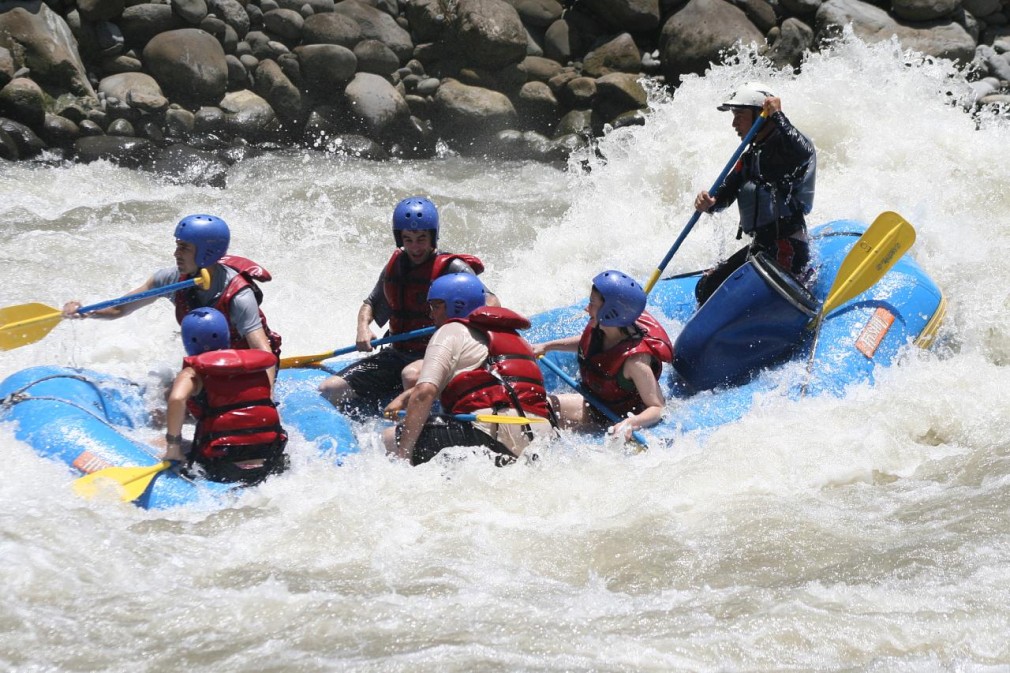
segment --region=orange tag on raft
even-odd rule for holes
[[[884,308],[878,308],[869,319],[855,342],[855,347],[868,358],[872,359],[877,349],[892,325],[895,318],[893,314]]]
[[[87,451],[83,451],[73,462],[71,465],[83,473],[90,474],[96,471],[113,466],[109,462]]]

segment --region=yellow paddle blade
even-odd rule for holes
[[[280,359],[279,366],[282,369],[302,366],[321,362],[332,357],[332,351],[326,353],[314,355],[294,356]]]
[[[59,310],[41,303],[30,303],[0,309],[0,350],[10,350],[40,340],[47,334],[62,320],[63,316]]]
[[[916,236],[914,228],[899,214],[886,210],[878,216],[858,241],[843,261],[835,280],[821,309],[820,316],[824,316],[832,310],[868,289],[884,276],[914,243]]]
[[[505,415],[481,414],[475,414],[474,419],[475,421],[500,424],[514,424],[523,425],[533,423],[548,422],[548,419],[537,417],[528,417]]]
[[[88,500],[100,493],[115,493],[122,502],[131,502],[142,496],[155,477],[161,472],[170,467],[171,462],[165,461],[156,465],[144,467],[113,467],[102,469],[79,478],[73,484],[74,492]]]

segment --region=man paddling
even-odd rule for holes
[[[699,280],[695,292],[699,305],[703,304],[723,282],[755,252],[764,252],[783,269],[800,279],[806,273],[810,259],[805,217],[812,210],[816,167],[816,151],[812,142],[792,125],[781,110],[781,101],[764,84],[748,83],[739,88],[717,109],[733,113],[732,126],[743,139],[763,111],[768,119],[734,168],[716,190],[717,197],[713,198],[707,191],[700,192],[694,201],[697,212],[717,213],[737,201],[740,214],[738,239],[745,233],[753,239],[751,243],[705,273]]]
[[[386,415],[393,417],[405,409],[406,416],[403,422],[384,431],[383,438],[388,453],[417,465],[428,461],[449,446],[469,446],[484,447],[494,454],[496,465],[510,464],[537,436],[552,433],[547,402],[542,375],[529,344],[517,332],[531,325],[526,318],[508,309],[485,306],[486,292],[480,280],[472,274],[460,273],[441,276],[432,283],[427,296],[433,322],[438,328],[427,345],[416,385],[402,393],[387,406]],[[452,415],[470,413],[530,417],[530,423],[515,424],[461,421]],[[437,398],[446,416],[428,416]]]
[[[208,269],[211,277],[210,287],[206,290],[193,287],[167,296],[175,305],[176,318],[179,323],[190,310],[200,307],[215,307],[227,317],[230,330],[230,345],[234,348],[253,348],[280,355],[281,336],[270,330],[259,306],[263,295],[256,282],[271,281],[271,275],[258,264],[242,257],[226,255],[230,240],[230,229],[224,220],[213,215],[195,214],[182,218],[175,229],[175,266],[158,270],[130,295],[165,286],[197,275],[200,269]],[[75,300],[66,303],[63,308],[64,316],[73,318],[117,319],[153,302],[158,297],[152,297],[80,315],[81,303]]]
[[[386,264],[371,292],[360,307],[357,318],[356,346],[360,352],[372,352],[376,337],[371,328],[373,320],[378,326],[389,325],[389,336],[433,326],[426,301],[427,292],[433,281],[443,275],[453,273],[479,274],[485,269],[480,259],[471,255],[446,253],[438,250],[439,216],[435,203],[424,197],[415,196],[401,200],[393,211],[392,228],[396,249]],[[428,339],[422,337],[396,343],[360,360],[325,380],[320,386],[320,393],[334,405],[350,402],[380,405],[414,384]],[[488,305],[499,306],[497,297],[488,292]]]

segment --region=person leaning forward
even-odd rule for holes
[[[450,274],[433,281],[427,296],[433,320],[438,328],[427,346],[416,385],[402,393],[387,406],[386,415],[393,417],[405,410],[404,422],[384,430],[383,439],[388,453],[417,465],[428,461],[450,445],[484,447],[494,454],[496,465],[510,464],[535,438],[553,434],[542,375],[529,344],[517,332],[531,325],[526,318],[506,308],[485,306],[485,290],[480,280],[472,274]],[[531,423],[505,424],[459,420],[455,414],[490,414],[528,417]],[[436,398],[446,415],[429,417]]]
[[[427,198],[415,196],[401,200],[393,211],[392,228],[396,249],[386,264],[370,294],[363,302],[357,317],[356,348],[362,352],[372,352],[371,342],[376,338],[371,327],[373,321],[380,327],[387,324],[389,336],[434,326],[426,302],[427,293],[433,281],[443,275],[453,273],[480,274],[484,267],[480,259],[471,255],[446,253],[438,250],[439,216],[436,206]],[[333,404],[362,403],[378,407],[415,383],[428,338],[424,337],[395,343],[352,364],[322,382],[319,389],[321,394]],[[487,303],[492,306],[499,306],[498,297],[488,292]]]
[[[203,269],[207,269],[212,280],[208,289],[191,288],[178,291],[168,297],[174,303],[176,319],[180,324],[186,314],[194,308],[213,307],[225,315],[229,325],[231,348],[251,348],[270,352],[279,357],[282,337],[270,329],[259,306],[263,295],[256,282],[271,281],[271,275],[259,265],[245,258],[227,255],[230,239],[230,229],[223,219],[212,215],[194,214],[183,218],[177,225],[174,233],[176,244],[174,255],[176,266],[158,270],[130,295],[161,287],[194,277]],[[157,296],[83,314],[78,313],[81,303],[75,300],[65,303],[62,314],[70,318],[118,319],[154,302]]]
[[[738,238],[745,234],[753,238],[751,243],[702,275],[694,292],[699,305],[703,304],[723,282],[754,253],[762,252],[802,282],[811,259],[804,216],[810,213],[813,203],[816,167],[816,151],[812,141],[793,126],[781,110],[781,101],[764,84],[748,83],[739,88],[717,109],[733,113],[732,126],[743,139],[763,111],[769,118],[734,168],[719,187],[714,198],[706,191],[699,192],[695,200],[696,211],[712,213],[718,212],[737,202],[740,216]]]

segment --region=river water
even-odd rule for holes
[[[443,248],[475,253],[487,262],[486,282],[507,305],[528,314],[585,297],[594,273],[614,266],[645,280],[688,220],[694,192],[709,187],[738,142],[717,103],[736,83],[757,78],[772,82],[789,116],[820,148],[813,224],[845,217],[870,221],[883,209],[901,212],[919,232],[913,254],[946,292],[951,308],[936,352],[910,352],[900,366],[879,373],[876,386],[855,386],[843,397],[770,402],[707,437],[690,436],[634,457],[571,439],[534,464],[496,470],[477,460],[410,468],[385,460],[374,437],[362,436],[363,452],[337,468],[295,438],[293,469],[220,510],[185,509],[157,512],[75,498],[65,467],[39,458],[0,424],[4,476],[0,483],[0,669],[25,672],[62,671],[993,671],[1010,667],[1010,423],[1010,330],[1007,154],[1010,126],[1005,118],[973,118],[964,112],[965,78],[948,64],[924,62],[891,45],[842,44],[809,62],[796,80],[747,63],[730,64],[684,84],[673,99],[656,94],[649,124],[608,135],[585,170],[455,158],[409,163],[372,163],[314,153],[275,154],[235,165],[226,190],[172,186],[153,176],[101,164],[62,167],[0,166],[0,305],[118,297],[171,260],[173,224],[189,212],[214,212],[232,224],[233,252],[255,258],[274,273],[264,306],[289,355],[317,353],[353,343],[355,313],[392,248],[388,217],[398,198],[422,192],[441,206]],[[168,375],[182,355],[168,303],[159,302],[120,321],[64,323],[40,342],[0,354],[0,377],[38,363],[80,366],[142,380]],[[703,218],[666,271],[700,269],[737,248],[732,214]]]

